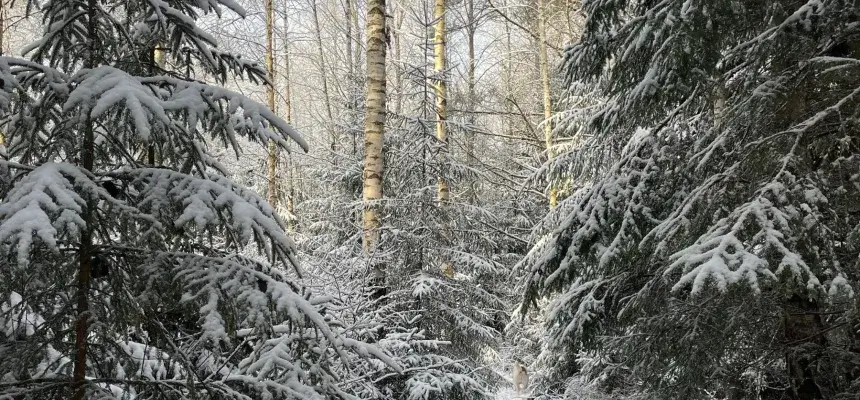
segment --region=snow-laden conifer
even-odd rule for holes
[[[788,398],[851,398],[858,388],[855,286],[858,281],[858,212],[860,154],[856,126],[860,85],[856,3],[839,0],[747,3],[724,1],[597,1],[584,3],[588,18],[582,41],[567,50],[563,66],[573,97],[585,93],[576,87],[597,88],[594,106],[575,110],[589,118],[570,118],[557,129],[575,136],[582,144],[560,158],[581,190],[560,206],[563,215],[540,228],[541,240],[523,264],[529,273],[525,283],[527,305],[551,295],[547,316],[548,340],[542,361],[568,376],[577,371],[612,388],[635,386],[661,398],[753,398],[784,395]]]
[[[265,74],[257,65],[216,49],[216,40],[195,24],[200,16],[245,12],[232,1],[88,1],[29,2],[29,8],[40,12],[45,28],[43,36],[28,48],[30,60],[0,57],[0,107],[6,141],[1,164],[5,177],[0,196],[0,398],[73,398],[177,399],[194,397],[241,399],[290,398],[353,398],[357,394],[338,372],[372,357],[381,368],[396,374],[400,367],[379,348],[345,336],[329,309],[328,298],[319,298],[295,282],[300,271],[294,246],[276,212],[261,197],[232,181],[208,148],[221,145],[240,155],[239,137],[258,144],[272,142],[286,151],[290,140],[307,149],[304,139],[270,110],[247,96],[191,78],[207,75],[222,83],[230,76],[242,75],[255,82],[265,82]],[[170,62],[163,68],[153,61],[155,45],[167,46]]]

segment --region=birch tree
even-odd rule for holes
[[[364,160],[362,177],[363,185],[363,249],[368,256],[372,255],[380,241],[381,216],[380,209],[383,192],[382,182],[384,163],[383,145],[386,116],[386,9],[385,0],[369,0],[367,4],[367,88],[365,114]]]
[[[442,161],[437,184],[437,197],[440,204],[450,200],[450,189],[445,176],[446,157],[448,150],[447,103],[448,99],[447,82],[448,77],[447,64],[447,52],[446,4],[446,0],[435,0],[434,11],[434,87],[436,103],[436,138],[439,142]]]
[[[293,119],[291,69],[291,57],[289,12],[289,0],[285,0],[283,12],[283,88],[282,96],[284,100],[283,107],[284,120],[288,123],[293,124]],[[285,159],[286,183],[287,188],[282,193],[285,197],[286,205],[285,205],[288,229],[291,233],[295,228],[297,217],[295,213],[295,191],[294,170],[295,168],[291,152],[287,152]]]
[[[544,137],[548,163],[551,163],[555,153],[553,137],[552,117],[553,113],[550,80],[550,69],[548,57],[548,51],[546,18],[546,0],[538,0],[537,6],[538,24],[539,67],[541,79],[542,89],[544,121],[543,120]],[[550,208],[556,208],[559,198],[558,188],[553,180],[552,174],[549,174],[548,185],[549,194],[548,195]]]
[[[275,92],[275,81],[274,42],[274,9],[273,0],[265,0],[266,28],[266,42],[265,65],[269,82],[266,89],[267,100],[267,104],[270,109],[276,111]],[[279,161],[277,147],[273,141],[268,144],[267,167],[267,201],[277,208],[279,199],[278,192],[278,185],[277,168]]]

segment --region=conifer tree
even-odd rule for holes
[[[400,367],[377,348],[343,336],[325,298],[318,298],[295,282],[300,272],[292,240],[285,235],[283,223],[265,199],[230,180],[208,148],[219,145],[241,154],[238,139],[243,138],[264,148],[270,142],[285,152],[290,140],[307,150],[305,141],[273,111],[243,95],[192,78],[206,75],[221,84],[237,75],[256,83],[268,83],[264,68],[218,49],[214,39],[196,24],[202,15],[245,14],[233,1],[48,1],[27,3],[44,18],[45,34],[27,49],[30,60],[0,57],[0,118],[6,127],[7,151],[0,163],[11,183],[0,185],[0,377],[0,398],[124,398],[149,399],[350,398],[353,382],[345,382],[336,373],[368,355],[397,371]],[[156,65],[152,50],[161,43],[173,69]]]
[[[583,95],[581,88],[597,88],[599,100],[594,107],[576,109],[557,129],[580,138],[585,144],[563,157],[583,187],[559,206],[559,214],[523,264],[527,269],[525,306],[534,306],[547,298],[547,342],[542,359],[560,381],[576,374],[609,390],[636,388],[650,398],[827,399],[855,398],[860,382],[855,288],[860,278],[860,215],[855,204],[860,192],[860,150],[856,126],[860,85],[857,4],[850,0],[741,2],[661,1],[593,1],[584,4],[588,17],[582,41],[568,50],[563,63],[570,95]]]

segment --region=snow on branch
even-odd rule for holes
[[[200,310],[203,333],[200,341],[229,342],[229,333],[220,314],[222,310],[229,309],[225,304],[243,303],[247,314],[239,323],[242,328],[266,328],[277,314],[272,312],[282,313],[296,323],[300,323],[306,319],[328,339],[333,341],[334,337],[324,318],[313,304],[299,293],[299,288],[290,282],[279,272],[275,269],[241,256],[213,257],[181,252],[161,252],[156,255],[152,265],[168,265],[175,280],[181,281],[186,290],[181,301],[202,304]]]
[[[279,261],[298,269],[293,241],[286,235],[283,223],[269,204],[255,193],[241,187],[226,177],[211,175],[206,178],[200,178],[167,169],[148,168],[122,171],[118,174],[130,176],[134,181],[133,185],[142,185],[138,206],[142,211],[149,212],[177,228],[195,228],[199,230],[224,228],[228,239],[238,248],[243,246],[253,239],[271,258],[272,262]],[[174,204],[182,205],[178,210],[171,212]]]
[[[597,294],[607,281],[602,279],[586,281],[578,277],[563,294],[554,300],[546,317],[548,321],[568,321],[563,327],[553,326],[554,330],[559,330],[561,333],[554,333],[553,337],[564,338],[582,337],[586,326],[599,316],[603,312],[605,295]],[[562,319],[559,314],[571,314]]]
[[[782,182],[775,180],[760,189],[754,199],[743,204],[733,210],[729,216],[718,221],[692,245],[675,253],[671,257],[675,261],[663,272],[666,277],[680,270],[683,275],[672,288],[676,291],[689,286],[693,295],[700,294],[710,281],[721,291],[726,291],[729,285],[745,282],[756,292],[761,292],[759,277],[775,280],[784,272],[811,291],[821,289],[821,282],[799,253],[793,250],[791,241],[796,235],[798,220],[803,221],[805,214],[814,212],[807,204],[805,212],[790,205],[783,205],[791,194]],[[779,259],[777,266],[773,266],[770,259]],[[821,197],[810,196],[811,200],[822,201]]]
[[[51,251],[59,251],[58,242],[62,239],[70,240],[78,236],[81,230],[87,228],[82,215],[86,210],[87,200],[80,193],[96,198],[101,189],[78,168],[70,164],[46,163],[29,172],[13,187],[0,207],[0,244],[8,244],[17,248],[17,263],[19,267],[24,268],[29,265],[31,250],[37,239]]]
[[[142,78],[133,76],[119,69],[107,66],[81,71],[73,77],[74,88],[63,106],[64,112],[69,112],[78,107],[95,119],[111,112],[126,111],[133,122],[139,141],[152,142],[151,132],[155,131],[180,135],[196,131],[199,124],[214,136],[218,137],[237,151],[239,146],[235,136],[237,132],[262,145],[272,140],[285,150],[289,149],[287,136],[298,143],[305,151],[309,146],[294,129],[265,106],[243,95],[228,90],[198,82],[191,82],[164,76]],[[169,128],[182,127],[179,132]],[[172,142],[183,142],[179,140],[168,140]]]
[[[151,140],[150,136],[152,120],[163,126],[171,125],[171,119],[166,113],[161,101],[152,90],[140,83],[139,79],[119,69],[106,66],[79,72],[73,79],[76,84],[63,107],[64,112],[68,112],[77,107],[81,107],[91,117],[98,118],[107,112],[117,108],[121,103],[130,114],[139,137],[142,141],[147,142]]]
[[[531,284],[549,286],[563,283],[573,272],[574,267],[581,268],[579,264],[583,257],[593,256],[601,267],[607,266],[628,247],[643,235],[642,222],[650,222],[652,218],[649,203],[649,188],[654,176],[660,173],[657,160],[666,149],[658,135],[646,129],[638,129],[625,146],[620,160],[613,165],[604,177],[586,190],[576,202],[570,215],[546,238],[528,254],[521,264],[533,266],[528,279]]]
[[[324,373],[325,351],[330,350],[345,362],[350,359],[346,351],[351,351],[362,357],[377,359],[395,371],[403,370],[391,357],[375,346],[342,336],[331,329],[327,317],[320,311],[328,302],[299,293],[300,289],[275,269],[241,256],[211,257],[189,253],[161,252],[152,260],[153,265],[168,268],[175,279],[181,282],[186,291],[181,302],[199,304],[201,334],[197,340],[202,344],[230,343],[231,337],[241,332],[240,336],[256,338],[253,352],[236,365],[236,369],[223,378],[230,380],[265,382],[268,389],[304,398],[319,398],[319,391],[337,391],[337,377],[324,378],[322,387],[315,387],[313,375]],[[237,324],[232,331],[225,322],[225,314],[238,309],[243,310],[240,315],[229,318]],[[312,351],[300,350],[309,342],[317,343]]]

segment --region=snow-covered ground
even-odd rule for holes
[[[513,399],[522,400],[531,398],[527,392],[517,396],[512,384],[504,385],[497,391],[495,398],[497,400],[515,400]]]
[[[513,386],[512,373],[513,358],[511,354],[512,347],[503,346],[497,354],[492,366],[493,371],[505,381],[499,387],[495,395],[495,400],[525,400],[533,398],[529,387],[518,396]]]

